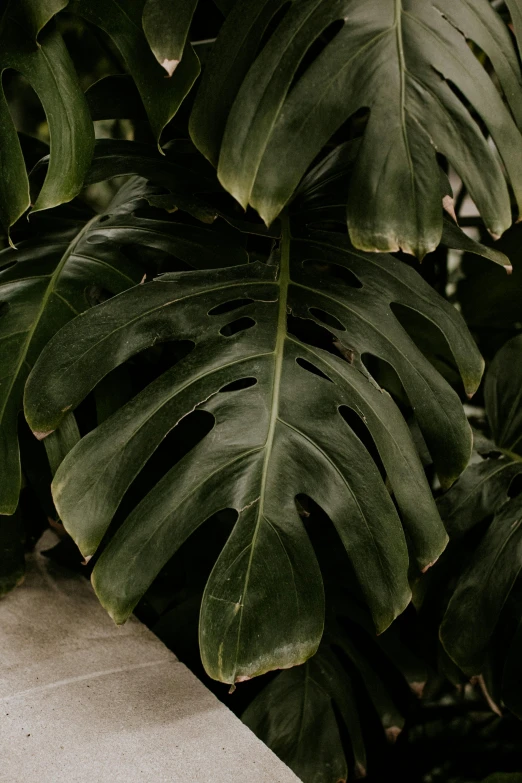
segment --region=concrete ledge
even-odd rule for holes
[[[25,583],[0,601],[0,777],[1,783],[119,783],[168,781],[174,783],[299,783],[299,779],[231,712],[143,625],[134,618],[121,628],[117,629],[98,603],[87,580],[57,566],[37,553],[30,558]],[[43,549],[54,544],[49,531],[42,542]]]

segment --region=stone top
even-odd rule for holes
[[[60,567],[37,552],[28,558],[26,581],[0,601],[0,783],[160,783],[299,783],[299,779],[135,617],[120,628],[116,627],[99,604],[86,578]],[[47,530],[39,550],[52,546],[54,534]]]

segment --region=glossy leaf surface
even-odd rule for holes
[[[242,716],[242,720],[304,781],[313,781],[319,783],[338,783],[349,779],[349,766],[334,704],[348,732],[356,758],[358,778],[366,773],[366,754],[350,679],[331,650],[325,646],[311,659],[303,665],[280,673],[256,698]]]
[[[90,241],[93,231],[103,216],[80,212],[76,219],[59,221],[45,237],[22,242],[17,250],[8,249],[0,252],[0,363],[2,367],[2,382],[0,386],[0,509],[3,514],[12,514],[17,507],[21,476],[17,434],[18,416],[23,406],[22,400],[25,381],[42,348],[62,325],[89,306],[87,295],[89,287],[96,286],[116,294],[140,281],[139,268],[124,259],[117,248],[94,247]]]
[[[518,422],[520,414],[520,385],[518,378],[522,347],[520,338],[516,337],[508,342],[498,353],[488,371],[486,379],[486,407],[492,431],[498,446],[507,449],[506,454],[497,459],[491,458],[470,466],[447,494],[440,499],[438,505],[450,535],[461,536],[480,523],[491,520],[460,574],[455,590],[448,605],[440,630],[440,637],[447,652],[462,670],[469,675],[481,674],[485,668],[490,648],[494,640],[495,631],[520,576],[522,568],[522,497],[518,489],[522,467],[522,461],[514,453],[518,440]],[[506,678],[514,683],[516,679],[511,650],[507,658],[510,662]],[[518,649],[516,635],[513,649]]]
[[[481,674],[484,665],[488,647],[503,608],[522,569],[522,507],[519,499],[513,499],[505,504],[496,514],[488,529],[459,579],[457,586],[448,606],[440,631],[442,641],[447,652],[463,671],[470,675]]]
[[[191,134],[198,148],[217,166],[221,182],[243,206],[253,205],[268,225],[288,202],[310,163],[345,120],[364,107],[371,109],[349,188],[347,207],[348,228],[353,245],[365,250],[394,251],[399,248],[422,257],[439,245],[442,232],[436,151],[443,154],[462,178],[491,233],[500,234],[512,223],[507,183],[499,162],[467,107],[467,101],[479,115],[498,148],[519,206],[522,202],[521,137],[515,122],[522,123],[522,78],[507,29],[486,0],[334,0],[296,0],[288,6],[281,0],[240,0],[228,16],[212,52],[191,118]],[[473,41],[489,56],[516,120],[512,116],[490,78],[469,47],[466,39]],[[305,58],[323,33],[327,42],[311,62]],[[265,32],[278,13],[275,28],[264,43]]]
[[[8,7],[0,32],[0,73],[6,69],[13,69],[21,73],[33,87],[42,103],[50,129],[51,145],[50,163],[46,179],[34,205],[34,210],[47,209],[71,200],[79,192],[91,159],[94,141],[94,135],[88,108],[71,61],[60,35],[49,25],[40,34],[37,43],[36,36],[44,26],[65,4],[59,1],[42,3],[26,1],[19,6],[13,1]],[[30,206],[29,184],[21,149],[4,94],[0,87],[0,220],[7,231]]]
[[[227,683],[305,661],[318,648],[323,620],[321,576],[293,498],[307,493],[329,514],[350,557],[378,629],[382,631],[409,602],[408,561],[403,524],[419,569],[427,568],[445,547],[446,539],[407,426],[391,398],[370,376],[361,358],[370,353],[392,364],[406,390],[443,481],[454,481],[469,459],[470,433],[458,397],[424,357],[392,313],[391,302],[402,303],[436,323],[450,345],[469,392],[479,383],[482,363],[455,310],[436,295],[411,268],[390,257],[360,254],[343,238],[324,233],[293,237],[287,232],[282,240],[280,262],[171,274],[115,298],[76,320],[49,345],[28,384],[26,413],[33,429],[50,431],[60,424],[63,410],[73,408],[111,369],[158,340],[191,340],[195,350],[85,438],[65,459],[54,480],[54,497],[65,525],[86,556],[96,551],[125,492],[166,434],[196,407],[214,417],[212,431],[159,481],[121,526],[102,553],[92,576],[99,598],[116,620],[122,623],[168,559],[200,524],[221,508],[235,508],[239,517],[207,583],[201,614],[200,637],[203,661],[210,675]],[[287,314],[327,326],[339,347],[332,352],[302,341],[288,329]],[[346,405],[371,432],[399,508],[402,523],[374,461],[341,413]]]

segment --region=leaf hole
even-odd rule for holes
[[[289,94],[300,79],[302,79],[313,62],[318,59],[323,52],[343,28],[345,23],[343,19],[337,19],[329,24],[320,32],[318,32],[318,36],[310,46],[296,71],[289,89]]]
[[[353,432],[363,444],[375,463],[379,471],[381,476],[384,480],[386,476],[386,472],[374,440],[368,428],[361,415],[355,410],[345,405],[341,405],[338,410],[341,416]]]
[[[327,263],[314,259],[308,259],[303,262],[303,268],[307,271],[311,272],[316,275],[329,275],[339,281],[352,288],[359,289],[363,288],[363,283],[358,279],[356,275],[346,268],[338,264],[332,263]],[[343,233],[346,233],[346,226],[343,226]]]
[[[361,360],[364,366],[377,384],[388,392],[404,413],[405,409],[409,409],[410,405],[409,401],[401,381],[394,367],[386,361],[370,353],[362,353]]]
[[[306,494],[297,494],[294,500],[297,512],[311,542],[320,567],[327,594],[331,588],[337,594],[340,589],[344,595],[348,591],[352,599],[362,598],[361,591],[351,562],[335,526],[328,515],[319,504]]]
[[[188,340],[166,340],[158,340],[154,345],[144,349],[129,359],[126,365],[132,377],[133,388],[139,391],[188,356],[195,347],[195,342]]]
[[[309,345],[320,348],[338,357],[340,355],[334,345],[334,335],[324,327],[309,319],[289,315],[287,319],[287,329],[290,334],[296,337],[302,342]]]
[[[300,357],[296,358],[296,362],[301,368],[326,380],[332,383],[334,382],[331,379],[317,367],[312,363]]]
[[[507,492],[509,498],[515,498],[519,496],[522,492],[522,474],[519,474],[513,478],[510,484],[508,490],[508,494]]]
[[[112,216],[108,214],[104,214],[106,215],[102,215],[99,219],[98,222],[101,223],[107,222],[111,217]]]
[[[271,18],[267,24],[256,53],[256,58],[263,49],[271,37],[281,24],[286,15],[292,7],[292,2],[285,2],[276,12]]]
[[[214,416],[207,411],[195,410],[183,417],[167,434],[150,457],[145,465],[126,492],[115,515],[108,532],[109,537],[113,535],[115,531],[138,504],[157,484],[169,470],[201,442],[213,428],[215,423]]]
[[[333,316],[329,313],[321,309],[312,307],[313,308],[308,308],[310,313],[316,318],[326,325],[337,330],[342,331],[347,331],[343,325],[337,318]]]
[[[233,321],[226,325],[221,328],[220,333],[221,334],[226,337],[230,337],[238,333],[249,329],[256,325],[256,323],[252,318],[248,317],[243,317]]]
[[[241,390],[252,387],[258,383],[258,379],[254,377],[249,377],[247,378],[242,378],[234,381],[222,387],[218,392],[223,393],[233,392]]]
[[[216,306],[209,311],[208,310],[208,315],[215,316],[231,312],[253,302],[254,300],[247,298],[242,299],[238,299],[227,302]]]
[[[443,376],[451,385],[456,386],[461,384],[460,375],[454,358],[446,338],[439,328],[425,316],[408,306],[399,303],[391,302],[390,308],[400,324],[424,356]]]

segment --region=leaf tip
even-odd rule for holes
[[[421,571],[423,574],[425,573],[438,561],[439,557],[436,557],[436,558],[425,566]]]
[[[417,698],[422,698],[426,682],[422,681],[413,681],[409,683],[410,689]]]
[[[169,59],[165,58],[161,63],[161,65],[165,70],[167,72],[167,76],[164,78],[171,78],[179,63],[181,60],[173,59]]]
[[[387,741],[391,744],[395,744],[398,737],[402,731],[401,727],[397,726],[391,726],[385,729],[385,734]]]
[[[33,430],[33,434],[38,440],[42,440],[44,439],[51,434],[54,430],[45,431],[41,431]]]
[[[450,216],[457,225],[458,223],[457,216],[455,210],[455,203],[453,197],[449,195],[445,195],[442,200],[443,208]]]

